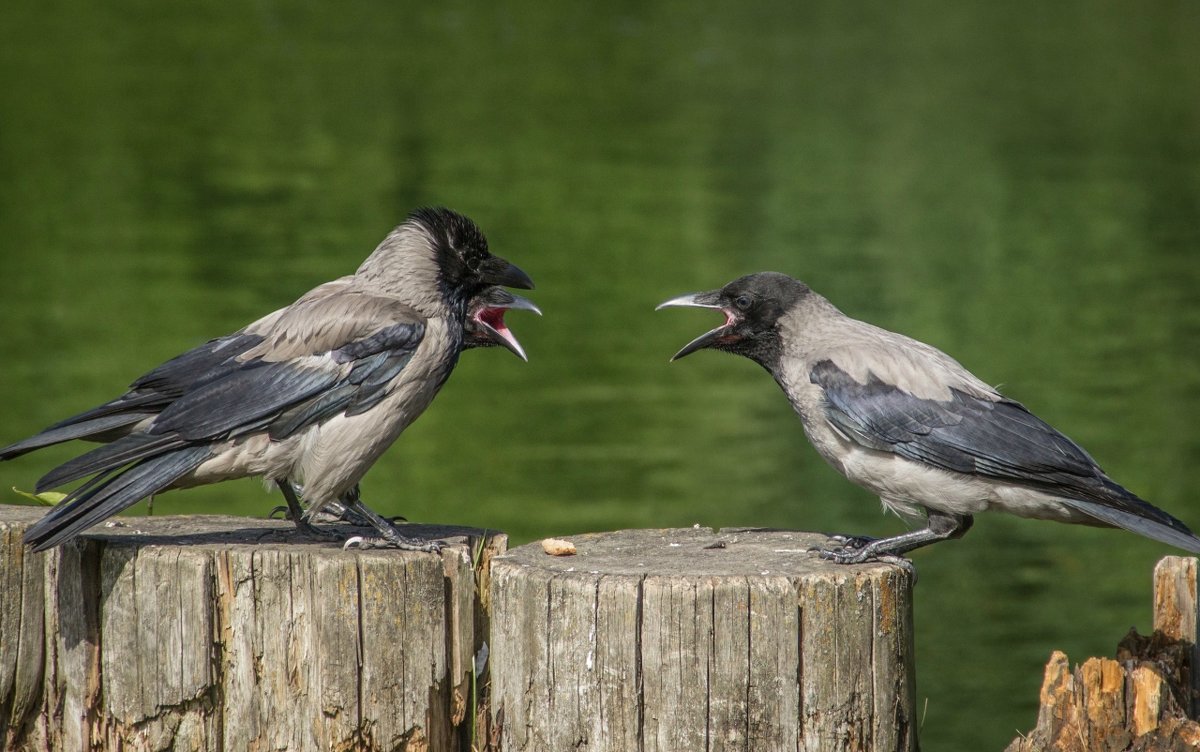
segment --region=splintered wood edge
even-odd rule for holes
[[[1197,559],[1193,557],[1167,556],[1158,562],[1154,571],[1154,629],[1162,632],[1171,638],[1195,643],[1197,639]]]

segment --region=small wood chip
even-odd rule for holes
[[[568,556],[576,554],[576,547],[572,542],[560,539],[548,538],[541,541],[542,549],[548,554],[554,556]]]

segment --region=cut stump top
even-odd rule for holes
[[[356,535],[367,537],[374,535],[373,529],[341,523],[319,524],[318,529],[338,534],[339,540],[315,540],[300,533],[290,520],[202,514],[192,515],[116,516],[80,534],[81,538],[96,540],[108,545],[213,547],[222,549],[252,547],[260,549],[301,547],[307,550],[323,548],[333,552],[341,549],[345,540]],[[397,526],[402,533],[425,540],[441,540],[453,546],[467,544],[470,538],[493,537],[500,531],[460,526],[403,524]],[[50,507],[0,504],[0,529],[12,526],[24,528],[33,524],[48,512]],[[369,549],[386,553],[420,553],[390,549]],[[356,550],[346,553],[363,553]]]
[[[718,530],[695,527],[675,529],[640,529],[561,536],[576,546],[577,554],[557,557],[546,553],[538,542],[511,549],[494,560],[563,574],[649,576],[782,576],[792,578],[826,577],[834,573],[880,575],[900,569],[896,565],[878,562],[856,565],[836,564],[819,558],[815,550],[828,543],[828,536],[816,533],[754,528],[729,528]]]

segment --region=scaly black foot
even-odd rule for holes
[[[872,539],[863,537],[831,536],[830,540],[836,545],[817,550],[821,558],[841,564],[854,564],[872,561],[884,561],[895,563],[905,560],[900,555],[934,542],[961,537],[969,530],[973,522],[972,516],[955,514],[927,509],[927,527],[884,539]],[[903,566],[910,567],[911,563]]]
[[[439,553],[446,545],[440,540],[428,541],[406,536],[402,534],[389,522],[356,499],[349,504],[353,510],[367,519],[378,532],[380,536],[371,538],[356,536],[346,541],[344,548],[386,548],[421,551]]]
[[[342,549],[383,549],[406,550],[436,553],[440,553],[445,547],[445,543],[439,540],[427,541],[395,533],[391,536],[366,537],[362,536],[353,536],[345,541]]]

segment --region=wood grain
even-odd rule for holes
[[[842,566],[824,562],[808,551],[825,542],[825,536],[771,531],[684,529],[623,531],[569,537],[579,552],[571,557],[549,557],[537,543],[517,548],[493,560],[490,589],[493,606],[491,689],[493,718],[503,750],[822,750],[914,750],[911,578],[902,568],[885,564]]]
[[[4,728],[4,750],[128,749],[249,750],[455,750],[469,746],[472,660],[485,636],[476,630],[488,617],[477,612],[475,554],[485,551],[484,561],[505,548],[505,535],[473,529],[408,526],[407,533],[451,542],[441,554],[381,550],[343,551],[337,543],[316,543],[297,537],[291,523],[216,516],[127,518],[48,553],[32,554],[21,544],[20,534],[43,510],[0,505],[0,723]]]

